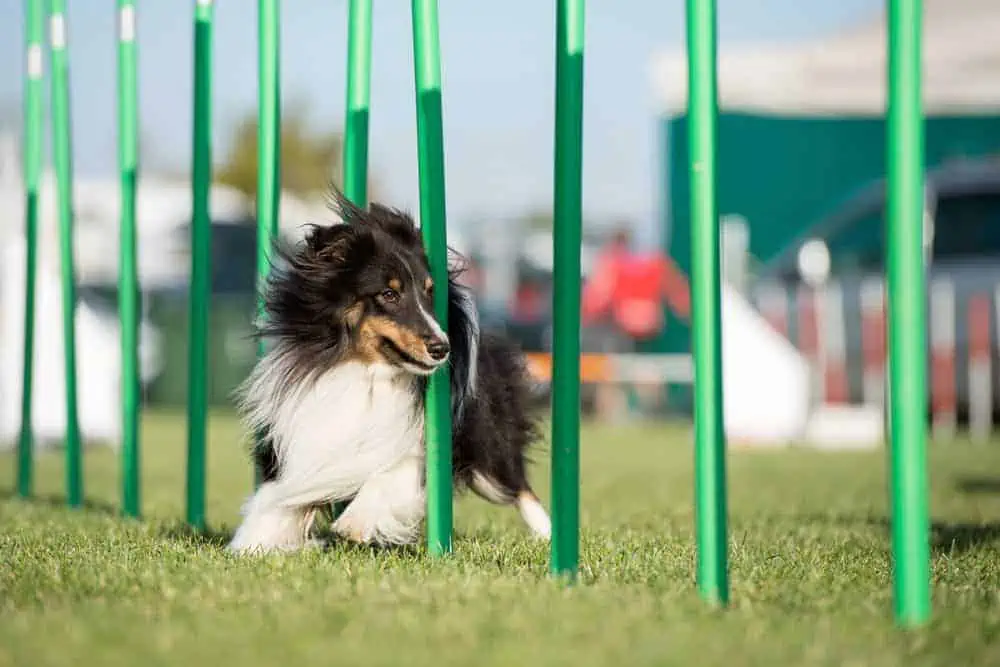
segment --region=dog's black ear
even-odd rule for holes
[[[317,264],[342,264],[346,261],[360,229],[349,225],[340,223],[332,225],[311,225],[305,236],[304,258],[307,262]]]

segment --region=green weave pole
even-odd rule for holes
[[[558,0],[556,16],[556,86],[554,184],[554,254],[552,428],[552,534],[550,570],[553,575],[573,580],[577,574],[579,554],[579,441],[580,419],[580,284],[581,276],[580,249],[582,241],[582,164],[585,4],[583,0]]]
[[[37,236],[40,180],[43,155],[43,76],[44,9],[43,0],[27,0],[25,4],[24,40],[25,44],[25,71],[23,99],[23,163],[25,195],[25,307],[23,329],[22,394],[16,478],[18,495],[27,498],[33,493],[33,441],[32,418],[34,359],[35,306],[37,262]]]
[[[688,80],[689,100],[688,104],[691,218],[692,294],[692,339],[694,363],[695,491],[697,557],[696,578],[700,595],[710,603],[724,605],[729,599],[727,556],[727,518],[721,339],[720,229],[717,211],[716,178],[716,123],[718,108],[716,70],[716,0],[687,0]]]
[[[448,281],[442,105],[437,0],[412,0],[412,15],[417,119],[421,232],[430,263],[432,277],[436,284],[444,286]],[[446,365],[431,376],[427,392],[425,427],[426,433],[427,541],[429,553],[437,557],[452,551],[452,477],[450,391],[448,370]],[[435,317],[446,332],[448,289],[437,289],[434,293]]]
[[[344,195],[361,209],[368,206],[368,150],[371,62],[372,0],[349,0],[348,29],[347,83],[343,163]],[[346,509],[347,502],[333,503],[332,512],[334,519]]]
[[[887,275],[890,393],[890,464],[895,607],[896,620],[903,626],[921,625],[930,619],[929,513],[927,491],[925,406],[927,401],[925,296],[926,289],[923,254],[923,128],[921,102],[921,0],[890,0],[888,8],[888,66],[889,92],[887,161],[888,165],[888,252]]]
[[[211,228],[209,201],[212,167],[211,124],[211,64],[213,0],[196,0],[194,28],[194,66],[191,259],[188,369],[187,523],[197,530],[205,530],[207,397],[207,343],[211,281]]]
[[[280,0],[259,0],[258,7],[258,142],[257,245],[257,315],[261,318],[264,307],[264,287],[269,271],[272,246],[278,235],[280,192],[280,126],[281,122],[280,83]],[[257,357],[262,357],[266,352],[264,342],[261,338],[258,342]],[[255,465],[255,486],[260,484],[263,471]]]
[[[74,260],[74,216],[72,143],[68,52],[67,47],[68,32],[64,0],[50,0],[49,12],[52,79],[51,103],[53,159],[57,183],[60,242],[62,299],[62,320],[64,344],[66,419],[66,474],[67,502],[72,507],[81,507],[83,499],[82,447],[78,416],[75,319],[76,296]]]
[[[350,0],[348,23],[348,58],[345,129],[343,163],[345,197],[361,208],[367,207],[369,114],[370,96],[372,22],[372,0]]]
[[[139,420],[140,414],[139,341],[139,285],[137,259],[136,218],[136,192],[138,165],[137,78],[135,25],[136,21],[134,0],[119,0],[118,101],[120,184],[120,201],[119,315],[121,328],[122,384],[122,511],[126,516],[139,517],[141,512]]]

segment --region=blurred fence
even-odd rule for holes
[[[885,404],[886,320],[884,281],[880,278],[858,278],[834,280],[818,288],[772,284],[757,285],[748,296],[771,325],[791,341],[813,367],[813,389],[818,400],[830,404]],[[928,292],[928,339],[927,362],[930,375],[928,407],[937,436],[952,436],[958,423],[968,423],[972,435],[987,438],[999,413],[997,401],[1000,387],[1000,340],[997,326],[1000,304],[1000,284],[937,275],[931,280]]]

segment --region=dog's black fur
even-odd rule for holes
[[[413,274],[431,272],[417,226],[408,214],[375,203],[363,210],[334,190],[331,204],[344,223],[310,227],[304,242],[293,248],[278,243],[264,294],[264,314],[257,326],[257,335],[290,351],[295,380],[302,380],[356,356],[364,317],[384,314],[373,294],[383,284],[388,264],[403,262]],[[512,504],[523,492],[533,495],[526,476],[527,452],[539,435],[531,410],[530,379],[521,351],[507,339],[481,331],[470,294],[456,281],[463,267],[452,263],[448,275],[448,333],[450,356],[448,368],[437,371],[450,373],[453,469],[456,492],[467,487],[493,503]],[[279,478],[282,471],[272,446],[266,439],[258,444],[253,454],[266,482]],[[414,375],[412,385],[415,409],[424,410],[427,377]],[[394,355],[385,354],[381,360],[393,361]]]

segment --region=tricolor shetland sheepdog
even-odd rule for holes
[[[434,285],[418,229],[407,214],[375,203],[363,211],[334,191],[332,206],[343,222],[327,226],[312,226],[298,247],[275,247],[275,260],[263,293],[265,308],[256,333],[267,341],[268,349],[238,392],[239,406],[249,431],[257,435],[252,453],[264,480],[243,508],[243,519],[228,548],[236,552],[295,550],[313,542],[310,536],[317,513],[338,500],[348,504],[332,525],[334,532],[352,541],[403,545],[417,541],[425,511],[424,444],[424,401],[428,376],[450,363],[450,375],[454,489],[468,488],[492,503],[515,505],[534,534],[548,539],[551,522],[526,478],[526,451],[538,434],[530,412],[529,379],[521,352],[502,338],[481,331],[474,302],[451,268],[447,285]],[[447,289],[449,337],[432,316],[434,289]]]

